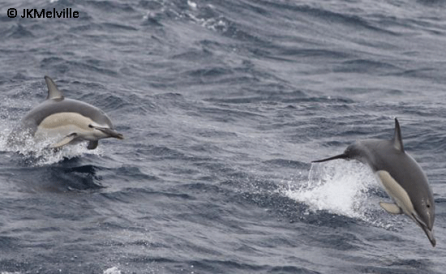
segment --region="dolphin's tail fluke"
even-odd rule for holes
[[[325,159],[312,161],[312,163],[315,163],[328,161],[338,159],[347,159],[350,157],[346,154],[345,153],[338,155],[328,158]]]

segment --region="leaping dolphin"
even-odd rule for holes
[[[60,148],[68,144],[74,144],[83,141],[89,141],[88,149],[95,149],[98,145],[98,140],[105,138],[111,138],[123,139],[123,135],[115,131],[112,123],[108,116],[100,109],[87,103],[72,99],[66,99],[63,94],[57,87],[53,80],[49,76],[44,76],[48,89],[48,95],[46,100],[27,113],[21,121],[20,125],[14,133],[21,132],[25,132],[33,136],[38,139],[43,138],[61,136],[60,141],[51,145],[50,148]]]
[[[383,185],[386,192],[393,199],[394,203],[390,203],[380,202],[380,206],[389,213],[394,214],[405,214],[423,229],[434,248],[436,243],[433,233],[433,228],[435,217],[435,206],[432,191],[430,187],[426,176],[420,167],[412,157],[405,152],[403,145],[399,121],[395,117],[395,132],[392,140],[385,140],[373,139],[361,140],[349,146],[342,154],[321,160],[313,161],[314,162],[322,162],[337,159],[354,159],[369,165]]]

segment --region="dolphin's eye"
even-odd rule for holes
[[[425,205],[428,207],[426,208],[430,208],[430,205],[429,204]]]

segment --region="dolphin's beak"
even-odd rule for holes
[[[436,245],[436,241],[433,234],[433,231],[429,230],[430,229],[424,226],[422,226],[422,228],[430,241],[433,247],[437,246]]]
[[[99,130],[106,134],[110,137],[115,138],[122,140],[124,139],[124,136],[120,133],[119,133],[113,129],[103,127],[91,126],[98,130]]]
[[[432,229],[428,229],[430,228],[419,218],[417,214],[412,214],[412,217],[415,222],[421,227],[427,236],[431,243],[434,248],[436,244],[436,241],[434,237]]]
[[[110,129],[106,132],[106,133],[110,135],[110,137],[116,138],[121,140],[125,139],[124,138],[123,134],[117,132],[117,131]]]

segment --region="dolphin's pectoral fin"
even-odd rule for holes
[[[54,82],[50,77],[46,76],[44,77],[48,88],[48,94],[47,99],[60,99],[60,100],[64,99],[63,93],[59,90]]]
[[[385,210],[389,213],[392,214],[402,214],[403,212],[400,207],[399,208],[396,204],[390,203],[380,202],[379,205]]]
[[[77,133],[72,133],[68,135],[63,139],[59,142],[50,146],[52,148],[59,148],[68,144],[74,140],[78,135]]]
[[[90,151],[91,150],[96,149],[98,145],[98,141],[97,140],[95,141],[90,141],[87,147]]]

